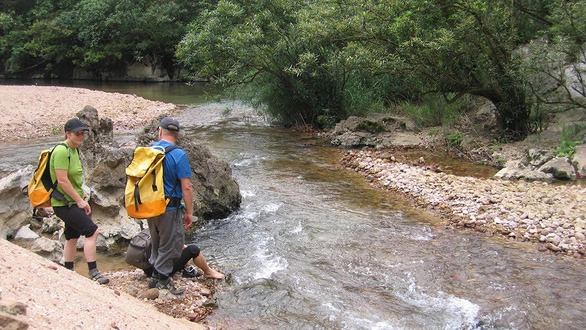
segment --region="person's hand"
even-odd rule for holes
[[[91,212],[91,208],[88,202],[82,199],[78,203],[77,201],[77,206],[81,209],[83,209],[88,216]]]
[[[190,228],[193,222],[193,218],[192,214],[186,213],[185,212],[183,219],[184,228],[186,229]]]

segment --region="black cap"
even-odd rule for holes
[[[167,130],[172,131],[178,132],[180,127],[179,128],[179,124],[177,120],[171,117],[165,117],[161,120],[160,125],[160,127]]]
[[[67,121],[64,126],[64,131],[66,132],[70,131],[71,132],[77,132],[82,130],[87,131],[89,131],[89,127],[79,119],[78,118],[74,118]]]

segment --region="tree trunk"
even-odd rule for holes
[[[508,93],[498,100],[491,100],[496,107],[497,117],[497,122],[502,131],[503,137],[511,141],[519,141],[524,139],[527,137],[529,130],[529,110],[524,98],[524,94],[516,89],[513,93]]]

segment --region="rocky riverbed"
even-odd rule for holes
[[[586,189],[578,185],[558,185],[541,182],[509,181],[464,177],[443,173],[435,167],[423,166],[415,166],[398,161],[393,152],[370,149],[347,151],[343,159],[344,166],[361,173],[377,187],[410,196],[417,207],[427,209],[439,216],[448,227],[468,227],[485,233],[505,235],[511,239],[535,242],[542,249],[583,258],[586,254],[586,202]]]

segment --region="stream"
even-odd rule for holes
[[[228,275],[214,296],[218,306],[207,319],[208,325],[232,329],[586,329],[586,272],[583,261],[537,251],[534,245],[487,237],[473,232],[445,229],[433,225],[433,220],[419,212],[406,208],[404,199],[372,188],[359,174],[340,168],[341,151],[306,133],[294,132],[269,125],[264,119],[238,103],[202,103],[189,106],[178,118],[186,133],[208,147],[214,155],[230,163],[243,197],[241,208],[228,218],[211,220],[187,238],[201,248],[210,264]],[[39,145],[25,147],[37,150]],[[3,160],[10,151],[4,150]]]

